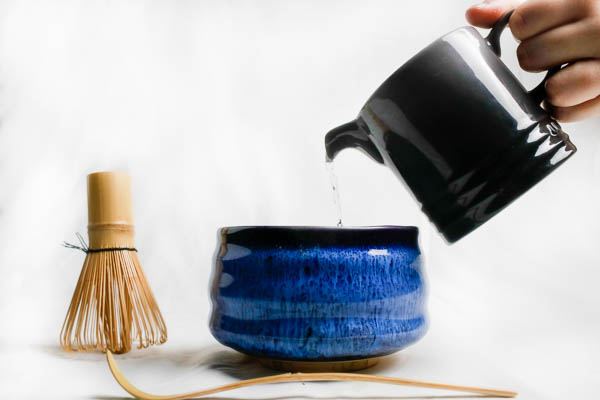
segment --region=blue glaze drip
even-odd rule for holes
[[[423,336],[427,326],[425,316],[425,293],[420,254],[416,238],[419,232],[414,228],[395,227],[339,229],[343,234],[336,236],[335,230],[311,228],[258,228],[232,228],[234,238],[224,228],[215,263],[211,293],[213,308],[210,324],[211,332],[221,343],[245,353],[257,356],[296,360],[344,360],[373,357],[393,353],[413,343]],[[239,229],[247,230],[240,236]],[[349,243],[346,247],[340,241]],[[286,233],[280,236],[281,229]]]

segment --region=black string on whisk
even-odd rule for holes
[[[90,249],[88,245],[82,235],[77,231],[76,235],[80,243],[80,246],[75,245],[64,241],[62,245],[67,248],[79,250],[87,254],[90,253],[108,252],[113,251],[133,251],[137,252],[136,248],[123,247],[115,248]]]

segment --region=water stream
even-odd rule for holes
[[[334,170],[334,166],[333,161],[326,161],[326,167],[328,171],[330,183],[332,188],[333,194],[333,198],[334,206],[336,210],[337,214],[337,227],[343,227],[342,216],[342,210],[340,201],[339,188],[337,177]]]

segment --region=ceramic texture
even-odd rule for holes
[[[211,332],[220,343],[250,355],[285,360],[312,361],[329,361],[352,360],[376,357],[393,353],[415,342],[423,336],[427,327],[425,313],[425,286],[418,243],[418,229],[413,227],[387,227],[347,228],[279,227],[241,227],[221,229],[211,285],[212,313],[210,321]]]
[[[344,148],[357,146],[378,162],[386,164],[406,184],[429,218],[449,242],[455,242],[480,226],[555,169],[575,153],[576,149],[558,124],[540,105],[545,96],[544,82],[529,93],[500,59],[500,35],[511,15],[506,15],[485,39],[472,26],[458,29],[437,40],[402,66],[379,87],[361,110],[357,119],[328,133],[325,141],[328,159],[332,159]]]

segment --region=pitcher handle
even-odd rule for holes
[[[488,44],[497,56],[501,58],[501,46],[500,39],[503,32],[507,26],[511,17],[515,10],[514,9],[505,13],[494,25],[491,30],[489,34],[485,39]]]
[[[503,32],[507,26],[511,17],[515,10],[513,9],[504,14],[493,26],[489,34],[485,39],[490,47],[499,58],[501,55],[501,48],[500,39]],[[533,89],[528,92],[533,98],[537,105],[539,104],[547,98],[547,93],[545,87],[547,80],[554,74],[562,69],[562,66],[557,66],[550,68],[542,81]]]

